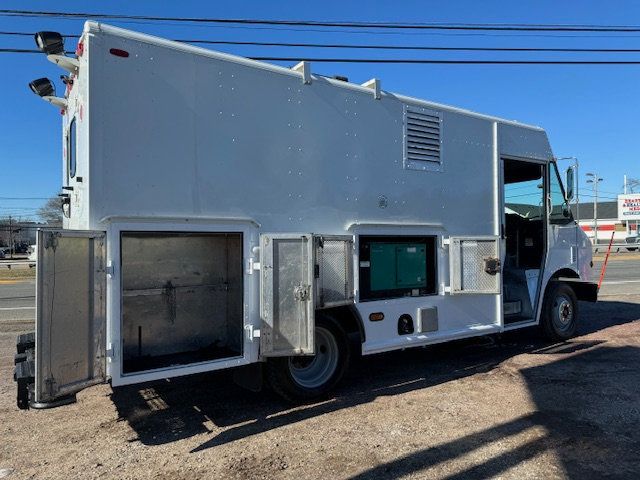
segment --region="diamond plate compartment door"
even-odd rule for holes
[[[106,359],[105,348],[106,326],[106,281],[105,262],[106,248],[104,231],[80,231],[57,229],[40,229],[37,234],[36,332],[35,355],[35,401],[32,406],[39,407],[106,380]]]
[[[354,250],[353,237],[349,236],[318,236],[314,237],[315,245],[315,269],[314,276],[316,280],[316,290],[315,307],[319,309],[345,305],[354,303],[353,254]]]
[[[314,243],[312,234],[264,234],[260,236],[261,251],[261,263],[260,302],[262,322],[261,333],[261,354],[266,357],[302,355],[314,355],[314,311],[315,307],[314,294]]]
[[[500,245],[499,237],[487,236],[485,237],[450,237],[449,248],[451,294],[499,294],[501,290],[501,282]]]

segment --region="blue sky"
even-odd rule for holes
[[[361,83],[373,77],[380,78],[384,89],[542,126],[547,130],[556,157],[578,156],[581,163],[581,192],[586,194],[584,172],[595,171],[605,180],[600,184],[603,197],[613,197],[621,190],[624,174],[640,178],[640,133],[639,126],[640,66],[528,66],[313,64],[314,73],[347,75],[351,81]],[[125,1],[99,2],[65,2],[3,1],[2,8],[171,16],[405,22],[616,24],[621,25],[640,24],[640,2],[568,2],[548,1],[353,2],[341,1],[305,2],[224,1],[210,2],[183,0],[179,2]],[[61,183],[61,140],[59,112],[35,97],[27,88],[28,81],[44,76],[57,80],[61,72],[39,54],[0,54],[0,86],[3,107],[0,111],[0,197],[46,197],[58,194]],[[402,34],[349,33],[332,29],[328,32],[288,29],[174,24],[169,22],[152,24],[110,21],[116,25],[169,38],[194,38],[224,40],[458,46],[640,48],[640,33],[622,36],[611,34],[592,36],[578,32],[563,36],[525,33],[507,35],[406,32]],[[640,54],[481,53],[396,52],[221,46],[219,50],[242,55],[325,56],[481,59],[640,59]],[[0,17],[0,31],[23,31],[52,30],[64,33],[81,33],[82,20]],[[0,200],[0,214],[31,215],[44,200]],[[32,38],[0,37],[0,47],[33,48]],[[58,92],[63,86],[57,81]]]

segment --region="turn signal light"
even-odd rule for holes
[[[384,318],[384,314],[381,312],[374,312],[369,315],[369,320],[372,321],[382,321]]]

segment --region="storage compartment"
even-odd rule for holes
[[[121,237],[122,324],[123,374],[232,357],[242,356],[243,332],[242,233],[135,232],[122,232]]]

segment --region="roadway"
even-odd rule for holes
[[[32,329],[33,322],[35,318],[35,279],[4,280],[0,279],[0,333],[14,332]],[[602,300],[615,296],[634,295],[640,295],[640,253],[612,255],[609,260],[604,281],[599,295]],[[594,281],[597,281],[603,260],[599,259],[594,262]]]
[[[20,279],[18,280],[0,280],[0,333],[23,331],[31,329],[35,318],[35,279]]]

